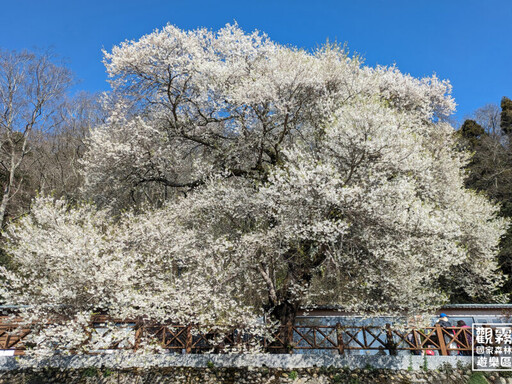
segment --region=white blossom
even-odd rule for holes
[[[258,318],[265,313],[282,323],[293,320],[300,305],[330,303],[363,313],[425,312],[437,307],[455,293],[494,300],[501,281],[495,258],[498,243],[508,223],[497,217],[498,208],[477,193],[464,189],[462,169],[469,156],[455,149],[452,127],[446,121],[455,108],[449,83],[434,76],[419,80],[388,67],[369,68],[337,46],[327,45],[314,53],[277,44],[259,32],[247,34],[232,24],[215,33],[205,29],[183,31],[171,25],[134,41],[127,41],[104,55],[113,90],[104,100],[111,113],[107,121],[91,133],[89,150],[84,162],[86,184],[83,194],[101,208],[86,204],[73,208],[45,197],[35,200],[32,212],[9,228],[10,251],[17,270],[1,272],[8,283],[1,294],[15,304],[31,304],[26,316],[64,316],[66,326],[37,334],[39,346],[55,340],[91,349],[81,321],[94,311],[107,310],[114,317],[143,319],[147,321],[258,328]]]

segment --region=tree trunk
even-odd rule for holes
[[[279,338],[282,342],[280,344],[284,347],[277,349],[277,353],[292,353],[294,345],[293,342],[293,327],[295,323],[295,319],[300,306],[300,302],[284,300],[280,304],[273,308],[270,315],[272,319],[277,320],[280,326],[279,333]]]
[[[298,285],[303,287],[307,290],[310,286],[315,268],[322,264],[325,259],[325,247],[321,246],[313,260],[297,258],[297,253],[296,249],[292,249],[285,255],[285,259],[288,265],[288,271],[281,288],[277,289],[269,277],[269,273],[262,268],[260,270],[269,287],[269,302],[271,307],[270,316],[273,320],[279,321],[280,329],[279,337],[282,342],[283,348],[282,352],[289,353],[293,352],[293,328],[297,314],[302,304],[303,298],[297,296],[291,292],[292,285]],[[303,248],[308,250],[315,245],[314,244],[305,244]]]
[[[10,197],[10,187],[11,187],[14,176],[14,172],[11,170],[9,177],[9,180],[6,181],[2,198],[0,205],[0,229],[2,229],[4,221],[6,211],[7,207]]]

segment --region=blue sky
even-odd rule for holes
[[[64,57],[80,81],[76,88],[94,92],[108,89],[101,53],[102,48],[108,49],[126,39],[135,39],[170,22],[185,30],[204,26],[215,30],[235,19],[244,30],[260,29],[276,41],[305,48],[314,48],[328,40],[348,43],[349,49],[363,55],[368,65],[396,63],[400,70],[418,77],[435,73],[440,77],[450,79],[454,87],[453,94],[458,104],[457,119],[488,103],[499,103],[502,96],[512,97],[512,0],[416,0],[318,1],[286,0],[278,1],[256,0],[251,1],[133,0],[90,0],[86,1],[66,0],[0,0],[0,47],[10,49],[53,48],[55,52]]]

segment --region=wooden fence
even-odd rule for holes
[[[300,325],[280,327],[268,337],[261,337],[239,330],[224,332],[200,329],[195,326],[167,325],[155,325],[126,321],[115,321],[115,327],[122,327],[128,332],[133,332],[132,342],[123,344],[114,342],[104,349],[137,349],[142,336],[158,342],[161,347],[171,353],[203,353],[207,352],[222,353],[232,350],[241,350],[256,346],[269,353],[317,353],[328,352],[340,354],[356,354],[368,352],[393,355],[401,351],[408,351],[412,354],[471,355],[473,337],[471,327],[457,327],[443,328],[438,325],[421,329],[397,330],[388,325],[384,327],[364,326],[347,326]],[[0,350],[13,350],[15,355],[23,354],[26,347],[23,340],[31,332],[30,328],[19,327],[17,323],[8,321],[6,317],[0,317]],[[104,337],[109,333],[103,322],[98,319],[92,323],[93,329],[104,330],[97,335]]]

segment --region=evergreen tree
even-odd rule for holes
[[[484,128],[474,120],[467,119],[461,127],[460,132],[470,150],[474,150],[479,144],[482,137],[486,135]]]
[[[481,108],[475,112],[475,120],[469,119],[465,120],[459,131],[464,148],[474,153],[467,167],[466,187],[485,193],[492,200],[500,204],[500,215],[505,218],[512,218],[512,156],[510,142],[507,138],[512,132],[512,100],[504,96],[501,102],[501,112],[498,106],[490,105]],[[508,276],[507,281],[503,288],[506,293],[512,293],[512,228],[509,228],[501,240],[500,245],[499,261],[502,271]]]
[[[501,129],[504,133],[508,135],[512,134],[512,100],[507,97],[503,97],[501,101]]]

